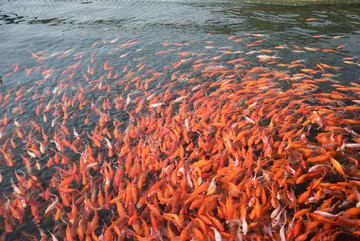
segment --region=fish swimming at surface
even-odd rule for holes
[[[153,56],[175,54],[177,59],[160,69],[152,69],[146,58],[137,59],[135,64],[118,65],[114,59],[97,58],[95,51],[100,45],[112,44],[115,48],[107,55],[123,56],[117,51],[139,43],[133,39],[120,44],[103,40],[93,43],[91,53],[76,53],[75,49],[52,55],[46,52],[30,52],[38,64],[29,69],[18,65],[10,73],[22,74],[24,78],[39,73],[44,77],[32,86],[18,86],[0,94],[1,107],[14,106],[13,111],[2,111],[0,118],[0,153],[1,183],[6,186],[0,197],[0,226],[1,240],[263,240],[334,240],[341,235],[354,238],[360,237],[360,173],[359,164],[360,132],[359,105],[360,83],[351,82],[348,86],[338,84],[335,76],[342,68],[322,63],[310,67],[302,60],[284,64],[271,48],[246,53],[219,48],[217,56],[185,51],[184,46],[196,42],[178,43],[163,43],[164,51],[156,52]],[[256,38],[248,44],[260,44],[267,35],[249,34],[244,36],[230,36],[229,41],[242,42],[246,38]],[[275,51],[313,51],[332,52],[294,46],[281,45]],[[46,63],[51,60],[67,64],[61,68],[51,68]],[[28,109],[23,98],[36,102],[36,108]],[[324,84],[330,87],[326,90],[321,90]],[[49,87],[41,88],[45,81]],[[11,77],[8,73],[4,81]]]

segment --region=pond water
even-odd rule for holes
[[[162,42],[177,42],[182,43],[195,40],[200,43],[193,47],[205,53],[203,41],[215,41],[212,45],[216,48],[223,46],[229,46],[232,50],[247,52],[260,49],[273,49],[279,45],[288,44],[292,50],[295,45],[302,47],[333,49],[343,46],[337,53],[329,53],[308,51],[292,54],[286,52],[282,53],[276,53],[284,63],[298,59],[339,64],[347,69],[344,73],[357,73],[355,66],[343,64],[343,57],[359,57],[359,5],[326,5],[292,6],[249,4],[234,2],[191,1],[169,2],[137,1],[95,1],[91,2],[71,1],[2,1],[0,12],[1,36],[0,48],[2,55],[0,67],[3,76],[11,70],[10,65],[16,62],[20,65],[26,66],[30,61],[29,51],[35,52],[45,50],[50,53],[65,51],[71,48],[77,52],[86,51],[91,51],[91,45],[95,42],[104,39],[108,42],[115,39],[117,44],[133,39],[138,42],[137,48],[141,48],[144,52],[138,55],[144,55],[163,50]],[[249,47],[241,42],[235,44],[227,39],[231,36],[236,35],[243,36],[250,33],[269,35],[264,37],[265,41],[258,45]],[[97,52],[106,51],[114,46],[102,46],[96,49]],[[120,61],[125,62],[131,61],[132,55]],[[305,21],[310,18],[317,19],[317,21]],[[166,57],[164,62],[172,61]],[[4,83],[13,83],[9,80]],[[213,54],[209,49],[209,55]],[[341,79],[350,79],[346,77]]]
[[[360,84],[360,5],[308,5],[306,6],[252,4],[232,1],[0,1],[0,75],[2,83],[0,86],[0,143],[2,147],[0,174],[1,174],[0,191],[2,193],[1,204],[7,207],[7,200],[16,201],[12,182],[18,183],[18,176],[21,171],[28,181],[34,175],[44,187],[40,188],[43,192],[49,184],[50,177],[61,167],[68,170],[66,163],[57,164],[54,168],[47,162],[59,153],[76,163],[82,151],[65,154],[58,135],[71,131],[70,141],[75,142],[78,138],[74,130],[88,140],[96,131],[100,116],[106,116],[107,120],[126,123],[119,130],[126,133],[134,122],[130,109],[133,108],[137,115],[142,112],[139,102],[147,103],[152,108],[166,105],[166,100],[147,102],[152,94],[166,93],[165,83],[179,79],[179,83],[170,90],[178,93],[175,103],[182,103],[181,90],[196,90],[197,86],[206,82],[214,83],[222,70],[244,69],[245,72],[256,67],[262,67],[267,71],[279,71],[295,77],[318,80],[315,87],[317,93],[332,94],[340,92],[353,100],[345,100],[340,106],[352,105],[357,110],[359,90],[352,90],[353,83]],[[56,233],[59,229],[57,237],[64,237],[71,226],[66,219],[64,228],[45,217],[40,223],[25,218],[24,223],[28,225],[20,226],[22,222],[11,220],[13,228],[8,229],[5,235],[5,228],[0,228],[0,233],[4,232],[3,238],[24,240],[24,237],[40,237],[41,233],[33,223],[40,224],[49,239],[49,232]],[[33,203],[44,203],[42,214],[54,199],[39,197],[39,190],[29,193],[38,195]],[[81,109],[65,103],[71,99],[92,103]],[[354,120],[352,130],[356,132],[360,130],[356,112],[346,118]],[[0,224],[15,211],[6,208],[1,213]],[[144,80],[155,78],[146,85],[140,82],[139,84],[128,83],[140,76]],[[220,71],[212,76],[202,76],[205,70],[214,67]],[[288,90],[290,84],[286,81],[280,82],[277,88]],[[105,107],[108,100],[113,108],[104,108],[100,114],[95,106]],[[32,162],[26,169],[24,157],[30,158]],[[116,100],[125,102],[119,108],[114,108]],[[148,96],[137,90],[140,83]],[[111,134],[116,124],[107,125]],[[82,100],[77,99],[80,92],[86,93]],[[99,233],[105,225],[102,223],[96,232]],[[207,93],[210,96],[215,89],[210,88]],[[318,105],[312,98],[308,104]],[[56,194],[64,206],[64,198]],[[175,111],[181,109],[181,106],[174,106]],[[57,175],[57,180],[63,180],[61,175]],[[206,63],[202,68],[196,64]],[[77,204],[80,210],[85,205]],[[48,142],[43,133],[49,136]],[[90,123],[84,124],[84,118]],[[69,117],[62,116],[67,112]],[[191,82],[193,77],[197,83]],[[130,231],[126,234],[132,236]]]
[[[234,50],[247,52],[261,48],[272,49],[279,45],[287,44],[291,47],[295,46],[315,48],[332,49],[343,46],[336,54],[307,51],[295,54],[289,54],[285,52],[281,58],[284,63],[298,59],[314,60],[334,63],[338,62],[348,69],[347,73],[355,73],[355,66],[343,65],[342,57],[359,57],[359,5],[314,5],[306,6],[254,5],[230,2],[202,2],[198,1],[190,2],[106,1],[83,2],[71,1],[3,1],[1,8],[1,37],[0,48],[2,55],[0,66],[3,76],[11,69],[9,65],[16,62],[20,65],[26,65],[31,57],[29,51],[35,52],[45,50],[51,53],[65,51],[72,47],[76,52],[87,51],[95,41],[104,39],[108,42],[115,39],[120,43],[133,39],[138,42],[137,47],[148,53],[163,50],[162,42],[177,42],[182,43],[195,40],[199,42],[208,41],[215,41],[212,45],[216,48],[223,46],[227,46]],[[249,47],[243,43],[235,44],[227,39],[233,35],[243,36],[250,33],[267,35],[266,40],[257,46]],[[110,47],[105,46],[95,50],[105,52]],[[125,62],[131,61],[131,56],[121,60]],[[193,48],[203,48],[205,44],[200,44]],[[305,21],[309,18],[318,19],[317,21]],[[212,36],[207,35],[212,32]]]

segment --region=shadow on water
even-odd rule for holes
[[[14,14],[10,15],[2,14],[0,14],[0,25],[5,24],[16,24],[26,21],[24,17],[22,16],[18,16]],[[2,13],[1,10],[0,13]]]

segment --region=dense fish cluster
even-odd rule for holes
[[[334,240],[340,235],[355,238],[360,236],[360,170],[358,165],[360,144],[360,83],[351,83],[347,86],[340,85],[335,79],[340,67],[319,63],[311,68],[302,60],[282,64],[274,51],[317,51],[325,53],[337,50],[282,45],[273,50],[262,49],[245,53],[222,47],[216,49],[217,56],[182,51],[183,47],[192,43],[163,43],[164,51],[157,52],[154,56],[172,54],[179,57],[158,71],[143,58],[137,58],[137,64],[118,65],[116,61],[127,55],[123,50],[138,43],[133,40],[121,43],[116,39],[110,42],[103,40],[93,44],[91,53],[78,53],[73,49],[61,53],[31,52],[37,64],[30,68],[13,64],[14,69],[3,77],[3,82],[22,71],[22,78],[40,75],[39,80],[31,86],[17,86],[0,95],[0,102],[2,110],[0,120],[0,161],[2,190],[0,198],[0,231],[2,240],[217,240]],[[244,36],[230,36],[229,41],[240,42],[247,38],[255,38],[248,46],[256,46],[268,37],[260,34],[251,34]],[[96,49],[103,45],[115,46],[109,55],[117,58],[97,58]],[[48,67],[47,62],[68,63],[61,68]],[[207,48],[213,48],[210,41],[206,41]]]

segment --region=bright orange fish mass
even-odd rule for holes
[[[2,111],[0,118],[0,167],[3,171],[0,181],[9,187],[0,195],[0,226],[1,240],[217,240],[334,240],[340,235],[360,238],[360,177],[359,160],[360,138],[359,100],[360,86],[357,82],[344,87],[333,80],[341,68],[320,63],[312,68],[299,60],[291,65],[278,63],[281,59],[270,54],[273,50],[254,51],[270,55],[258,55],[253,62],[244,54],[233,49],[217,51],[218,56],[209,56],[181,49],[189,43],[163,43],[177,48],[157,52],[153,55],[175,53],[177,60],[159,71],[142,62],[118,64],[112,60],[97,59],[96,53],[78,55],[73,48],[53,56],[58,61],[71,61],[70,65],[60,69],[46,69],[44,63],[50,54],[30,52],[40,66],[29,69],[14,64],[11,71],[15,76],[22,72],[24,78],[40,71],[47,77],[29,89],[19,86],[2,93],[1,104],[5,106],[13,102],[24,110]],[[229,40],[242,43],[244,38],[259,37],[251,44],[264,42],[267,35],[249,34],[244,36],[233,35]],[[118,55],[118,51],[138,44],[133,39],[121,44],[115,44],[109,55]],[[296,46],[285,45],[275,51],[317,51]],[[113,42],[100,40],[90,44],[92,49]],[[34,109],[27,108],[24,98],[31,98],[36,104]],[[320,91],[324,82],[332,88],[328,91]],[[42,88],[43,82],[53,87]],[[227,65],[220,65],[221,58]]]

